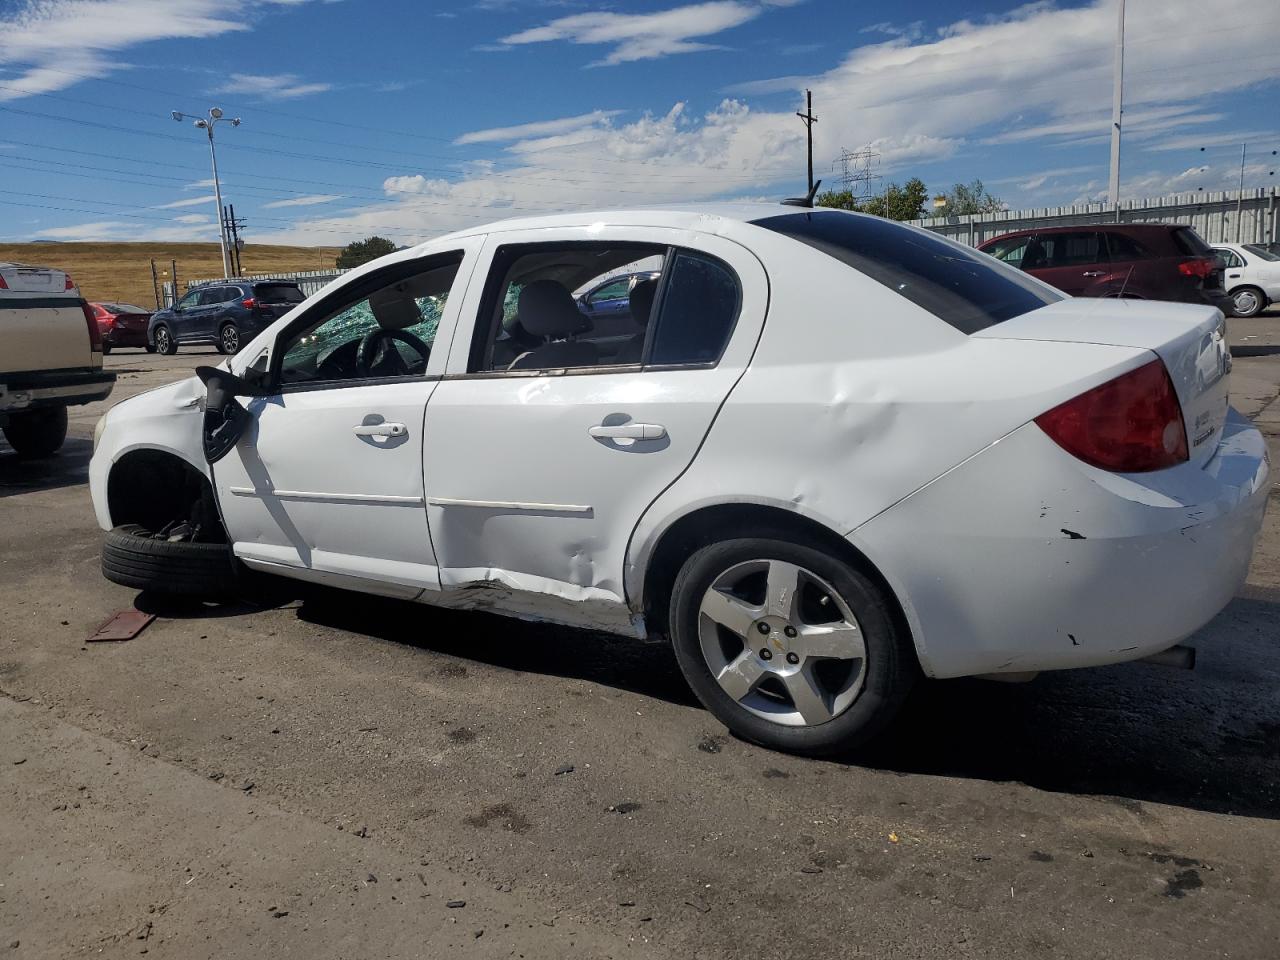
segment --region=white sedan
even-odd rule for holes
[[[1224,243],[1215,246],[1214,251],[1224,263],[1224,286],[1233,302],[1232,309],[1236,317],[1252,317],[1280,298],[1280,257],[1261,245]]]
[[[396,253],[343,276],[278,321],[220,367],[116,405],[98,426],[90,479],[108,579],[140,589],[211,594],[230,591],[245,568],[356,590],[631,635],[666,637],[701,702],[736,733],[767,746],[813,755],[849,749],[883,727],[919,676],[1021,675],[1159,656],[1217,614],[1243,582],[1268,495],[1268,461],[1259,431],[1226,404],[1230,363],[1221,314],[1211,307],[1138,301],[1075,300],[966,246],[885,219],[836,211],[749,205],[560,215],[473,228]],[[631,289],[627,318],[598,333],[569,292],[639,264],[655,275]]]

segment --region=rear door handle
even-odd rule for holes
[[[1105,275],[1105,271],[1085,271],[1082,276],[1089,277],[1096,277]]]
[[[354,435],[365,437],[381,436],[390,437],[398,437],[407,435],[408,430],[405,424],[394,422],[385,422],[377,424],[358,425],[353,428]]]
[[[626,423],[615,425],[598,425],[590,427],[587,433],[594,438],[603,439],[659,440],[667,436],[666,428],[662,425],[642,423]]]

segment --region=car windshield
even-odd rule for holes
[[[883,218],[832,211],[779,215],[755,221],[754,225],[788,236],[819,250],[872,278],[965,334],[970,334],[1065,298],[1016,269],[971,248]]]
[[[296,285],[279,283],[275,284],[264,283],[255,285],[254,290],[255,297],[265,303],[302,303],[306,297]]]
[[[1274,253],[1261,246],[1252,244],[1244,244],[1243,249],[1251,254],[1256,256],[1264,260],[1272,262],[1280,261],[1280,257]]]

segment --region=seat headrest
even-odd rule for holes
[[[407,283],[398,283],[373,293],[369,299],[370,308],[379,326],[384,329],[402,330],[424,321],[416,301],[409,293]]]
[[[657,279],[644,279],[635,283],[630,294],[630,310],[632,317],[639,326],[646,326],[649,320],[657,288]]]
[[[527,332],[536,336],[554,339],[566,337],[582,331],[587,325],[586,319],[578,309],[570,292],[558,282],[550,279],[538,279],[524,286],[519,295],[517,315],[520,324]]]

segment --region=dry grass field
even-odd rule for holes
[[[55,267],[68,271],[88,300],[120,300],[151,308],[155,307],[150,262],[153,257],[161,280],[169,280],[170,260],[176,260],[180,291],[185,289],[186,279],[217,277],[222,272],[218,245],[206,243],[44,243],[0,244],[0,260]],[[249,244],[240,255],[245,274],[278,273],[332,268],[339,248],[321,247],[295,247]]]

